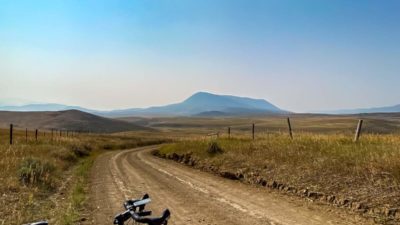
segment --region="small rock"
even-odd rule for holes
[[[314,199],[318,199],[322,197],[324,195],[322,193],[316,192],[308,192],[307,195],[307,197]]]
[[[258,177],[256,181],[256,183],[265,187],[267,184],[266,180],[264,178],[260,177]]]
[[[326,200],[330,203],[334,203],[334,202],[336,198],[334,195],[331,195],[327,196]]]
[[[220,177],[221,176],[225,178],[233,180],[237,180],[236,174],[233,173],[229,171],[221,171],[220,173]]]
[[[276,181],[269,181],[268,183],[267,181],[267,186],[271,188],[277,188],[278,185]]]
[[[393,216],[393,217],[397,214],[398,210],[397,208],[385,208],[385,211],[384,212],[386,216]]]
[[[366,212],[367,211],[367,207],[365,203],[361,202],[353,202],[351,205],[351,207],[353,210],[362,211]]]
[[[336,197],[335,202],[338,206],[345,206],[349,204],[350,202],[350,200],[345,198],[337,198]]]
[[[235,173],[237,174],[235,174],[238,180],[239,179],[243,179],[244,177],[243,173],[239,171],[237,172]]]
[[[309,191],[308,189],[304,189],[300,191],[299,194],[305,196],[307,196]]]

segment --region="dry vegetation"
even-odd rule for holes
[[[400,217],[400,213],[395,213],[400,201],[400,139],[399,133],[400,116],[396,114],[378,115],[362,115],[365,121],[363,135],[359,143],[353,143],[353,133],[360,116],[331,116],[297,115],[291,116],[294,130],[294,140],[290,140],[286,132],[286,118],[281,116],[265,117],[238,118],[126,118],[125,120],[160,130],[160,132],[146,130],[105,135],[83,135],[72,137],[55,137],[52,142],[50,133],[39,133],[39,142],[33,141],[34,133],[29,133],[30,140],[26,143],[24,131],[16,131],[14,145],[8,145],[8,130],[0,130],[0,224],[18,224],[47,218],[54,224],[73,224],[82,217],[82,210],[85,206],[87,182],[87,172],[97,154],[104,151],[130,148],[167,142],[173,140],[177,142],[163,146],[160,153],[165,156],[179,155],[178,160],[182,161],[182,155],[190,156],[186,162],[198,168],[254,184],[268,186],[272,181],[278,186],[301,192],[305,190],[309,193],[324,193],[324,196],[335,196],[337,200],[362,203],[357,209],[374,217],[379,223],[388,223],[396,216]],[[251,140],[251,123],[256,123],[256,140]],[[232,128],[231,139],[226,134],[228,125]],[[206,134],[220,132],[220,139]]]
[[[154,128],[170,132],[183,132],[195,134],[205,134],[208,132],[217,132],[226,133],[228,127],[232,127],[232,134],[241,134],[250,132],[252,123],[256,123],[256,129],[257,133],[286,132],[287,128],[286,120],[287,116],[281,115],[271,115],[269,116],[257,116],[245,118],[241,117],[216,117],[212,118],[192,117],[153,118],[121,118],[123,120],[140,125]],[[302,132],[311,133],[352,134],[356,126],[359,119],[364,119],[365,124],[364,129],[364,133],[381,134],[400,134],[400,113],[388,113],[386,114],[341,115],[325,115],[303,114],[297,114],[289,115],[291,119],[293,127],[297,133]]]
[[[73,137],[56,137],[52,142],[50,133],[40,133],[39,142],[33,141],[34,133],[29,133],[30,139],[26,143],[24,131],[15,131],[15,145],[8,145],[8,130],[0,130],[0,224],[20,224],[45,219],[50,220],[52,224],[74,224],[80,217],[80,211],[85,203],[86,198],[87,174],[96,155],[106,150],[121,149],[161,143],[167,140],[162,137],[150,138],[143,133],[138,135],[134,133],[109,135],[81,135]]]
[[[386,121],[369,119],[365,124],[366,132],[358,143],[354,143],[352,133],[357,123],[355,119],[336,119],[327,123],[323,118],[294,118],[297,127],[302,126],[307,132],[297,132],[293,141],[286,133],[278,132],[258,132],[254,141],[250,137],[249,126],[245,129],[237,131],[231,139],[225,134],[220,138],[204,136],[166,145],[161,148],[160,155],[211,172],[233,179],[237,179],[249,183],[265,186],[269,186],[309,197],[313,200],[319,200],[346,208],[350,208],[372,218],[379,223],[385,224],[396,223],[395,219],[400,217],[400,136],[395,134],[372,134],[371,130],[376,130],[380,127],[387,127]],[[330,129],[341,124],[348,129],[339,130]],[[282,124],[282,120],[271,120],[269,124]],[[317,120],[326,125],[318,125]],[[320,133],[315,132],[317,126]],[[386,131],[398,132],[392,129]]]

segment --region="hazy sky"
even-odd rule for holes
[[[139,107],[177,102],[200,90],[218,93],[264,98],[282,108],[300,112],[304,111],[392,105],[400,103],[400,1],[396,0],[228,0],[120,0],[33,1],[0,0],[0,98],[17,98],[43,102],[54,102],[100,109]]]

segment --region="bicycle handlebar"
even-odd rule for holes
[[[145,205],[151,202],[151,200],[148,194],[145,194],[142,198],[141,200],[137,199],[128,200],[124,203],[124,207],[126,210],[130,209],[134,209],[132,210],[136,211],[136,208],[139,207],[139,211],[143,211],[145,207]]]

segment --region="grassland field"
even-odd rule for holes
[[[24,130],[14,130],[14,145],[9,145],[9,129],[0,129],[0,224],[21,224],[46,219],[53,224],[65,225],[70,224],[76,224],[81,218],[81,214],[85,211],[88,172],[94,159],[102,152],[148,145],[159,144],[170,140],[160,135],[152,137],[145,133],[130,133],[106,135],[92,134],[77,134],[73,137],[55,135],[51,140],[51,133],[47,131],[46,136],[42,130],[39,134],[38,141],[34,140],[35,135],[33,131],[29,131],[27,143]]]
[[[370,115],[342,116],[308,115],[290,115],[295,139],[290,139],[287,133],[286,116],[272,116],[241,118],[211,118],[189,117],[163,118],[121,118],[125,121],[154,129],[147,131],[124,132],[111,134],[82,134],[70,137],[55,135],[52,141],[50,131],[45,134],[40,130],[37,143],[34,139],[34,133],[30,130],[26,143],[24,130],[15,130],[14,145],[9,146],[8,128],[0,129],[0,224],[20,224],[31,221],[50,218],[53,224],[73,224],[80,219],[85,207],[87,187],[87,172],[96,156],[105,151],[133,148],[139,146],[166,143],[160,150],[161,155],[169,155],[174,153],[182,155],[190,154],[199,169],[211,168],[214,172],[228,171],[246,176],[254,175],[267,181],[271,180],[301,189],[338,196],[342,196],[364,204],[365,211],[379,223],[389,225],[396,215],[387,210],[400,208],[400,118],[399,114],[374,114]],[[353,143],[353,135],[359,119],[364,119],[363,133],[359,142]],[[213,142],[221,151],[215,154],[207,152]],[[251,140],[251,127],[254,122],[256,128],[255,140]],[[220,133],[219,138],[207,135],[211,133]],[[227,127],[231,127],[231,138],[227,133]],[[377,208],[376,213],[369,213]]]
[[[171,119],[167,122],[159,123],[154,125],[166,129],[180,129],[192,130],[194,126],[198,130],[203,130],[203,136],[184,139],[179,142],[164,145],[159,152],[161,156],[179,161],[190,165],[196,168],[221,175],[240,180],[247,183],[265,186],[269,184],[296,190],[297,194],[301,192],[312,193],[304,196],[311,197],[324,198],[324,203],[350,209],[372,219],[379,224],[398,224],[400,216],[400,148],[399,121],[397,117],[377,115],[359,116],[307,116],[303,115],[291,117],[294,134],[293,140],[289,138],[286,117],[254,118],[250,120],[240,119],[213,119],[209,121],[203,118],[199,118],[182,122],[178,119]],[[363,134],[358,142],[353,141],[356,127],[359,119],[364,119]],[[252,140],[251,123],[255,123],[256,127],[255,140]],[[215,136],[206,136],[207,132],[220,132],[219,139]],[[226,129],[229,125],[231,129],[231,135],[229,138]],[[321,200],[313,198],[309,200]]]

